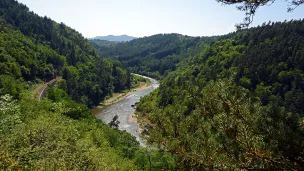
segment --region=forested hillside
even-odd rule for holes
[[[108,46],[119,43],[120,42],[109,41],[105,40],[93,39],[88,41],[96,48],[94,49],[105,47],[103,46]]]
[[[131,87],[132,79],[130,72],[123,68],[120,62],[100,58],[91,45],[82,35],[62,23],[59,24],[46,17],[41,17],[32,12],[25,6],[14,0],[0,0],[0,170],[135,170],[146,163],[146,158],[141,156],[144,151],[134,137],[124,131],[114,129],[93,117],[88,107],[98,104],[107,96],[111,95],[114,91],[118,92]],[[44,82],[52,79],[57,76],[63,76],[62,80],[48,90],[47,97],[41,101],[32,98],[33,89]],[[162,154],[155,152],[159,157],[161,161]]]
[[[92,45],[96,48],[100,56],[113,59],[118,60],[125,66],[129,68],[131,72],[145,75],[153,77],[159,79],[167,72],[174,71],[176,68],[176,64],[187,57],[192,55],[202,50],[206,44],[210,43],[217,39],[217,37],[193,37],[185,36],[178,34],[159,34],[153,36],[141,38],[136,39],[129,42],[112,44],[113,45],[105,46],[101,45],[98,40],[91,40]]]
[[[303,90],[304,84],[304,21],[294,21],[263,24],[258,27],[236,32],[223,37],[199,53],[190,57],[178,64],[177,70],[171,73],[162,80],[160,88],[152,94],[143,98],[137,108],[139,117],[150,125],[146,127],[150,134],[147,140],[161,149],[169,151],[172,155],[178,158],[177,165],[181,168],[192,168],[196,170],[215,169],[294,169],[299,170],[304,169],[304,94]]]
[[[33,81],[37,78],[47,80],[59,75],[62,75],[65,80],[67,93],[76,101],[89,106],[94,106],[103,100],[106,96],[111,95],[114,91],[119,91],[130,88],[130,72],[126,71],[119,62],[112,62],[108,60],[100,58],[92,46],[81,34],[62,23],[59,24],[46,17],[41,17],[32,12],[25,6],[13,0],[0,0],[1,31],[5,34],[1,34],[1,54],[3,58],[1,62],[3,73],[7,73],[17,79],[22,78],[26,81]],[[13,72],[8,71],[13,67]],[[1,90],[6,92],[7,94],[9,90]],[[5,82],[12,82],[7,80]]]
[[[224,36],[204,37],[191,37],[178,34],[161,34],[121,43],[113,43],[97,40],[88,41],[81,34],[62,23],[57,23],[49,18],[39,16],[15,0],[0,0],[0,170],[160,170],[246,170],[253,169],[276,170],[303,170],[304,164],[304,20],[289,21],[264,24],[258,27],[238,31]],[[116,126],[106,124],[92,116],[90,108],[96,105],[114,93],[131,88],[134,78],[131,72],[147,75],[161,80],[161,86],[150,95],[143,97],[136,107],[138,120],[143,126],[143,132],[147,140],[148,149],[141,147],[134,137],[125,131],[118,130]],[[46,82],[59,76],[63,77],[47,90],[46,98],[39,100],[33,98],[34,89]]]
[[[104,40],[114,42],[123,42],[130,41],[134,39],[136,39],[136,37],[134,37],[126,35],[115,36],[113,35],[109,35],[107,36],[97,36],[93,38],[89,38],[91,39],[100,40]]]

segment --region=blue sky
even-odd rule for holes
[[[58,22],[62,22],[78,31],[88,38],[96,36],[113,35],[120,35],[125,34],[138,37],[148,36],[160,33],[178,33],[191,36],[202,36],[221,35],[226,34],[235,30],[234,24],[243,21],[244,13],[237,10],[235,6],[222,5],[214,0],[17,0],[26,5],[34,12],[42,16],[47,16]],[[264,22],[273,21],[281,21],[295,19],[300,19],[304,18],[304,4],[291,13],[286,13],[287,9],[288,3],[283,0],[277,0],[273,5],[269,6],[261,7],[258,11],[251,26],[255,26],[260,25]]]

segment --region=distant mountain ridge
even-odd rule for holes
[[[137,38],[138,37],[134,37],[126,35],[115,36],[113,35],[110,35],[106,36],[97,36],[93,38],[89,38],[92,39],[97,39],[101,40],[114,41],[119,42],[130,41]]]

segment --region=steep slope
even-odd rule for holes
[[[130,73],[122,68],[119,62],[99,58],[93,47],[79,33],[63,24],[59,24],[46,17],[42,18],[32,12],[25,6],[13,0],[0,0],[0,168],[4,170],[116,170],[135,170],[136,166],[133,161],[136,151],[140,149],[139,144],[134,137],[125,132],[110,128],[107,124],[101,122],[93,117],[88,107],[96,104],[112,93],[129,87],[128,80],[131,80]],[[43,80],[47,81],[58,75],[62,75],[64,80],[49,89],[46,100],[38,101],[29,96],[32,86]]]
[[[21,83],[24,80],[30,81],[31,80],[35,80],[35,78],[39,78],[47,80],[52,78],[58,74],[66,64],[66,57],[59,54],[48,46],[42,44],[38,44],[34,42],[31,38],[25,36],[19,31],[13,30],[7,27],[2,23],[0,23],[0,28],[1,32],[0,37],[0,46],[1,44],[0,54],[1,58],[0,63],[1,68],[0,69],[1,77],[0,90],[0,94],[10,94],[16,97],[20,98],[21,92],[20,84],[13,84],[14,80],[18,79]],[[5,84],[9,82],[11,85]]]
[[[303,104],[304,98],[304,60],[304,20],[279,23],[269,23],[259,27],[237,32],[224,37],[196,55],[188,58],[179,64],[177,70],[169,74],[161,83],[160,89],[149,96],[143,98],[138,106],[139,116],[144,120],[149,120],[151,126],[149,140],[178,158],[178,165],[184,168],[205,169],[210,168],[228,169],[299,169],[304,167],[304,128],[303,130],[304,108]]]
[[[38,78],[45,80],[61,74],[66,81],[66,90],[73,99],[89,106],[94,106],[103,100],[106,96],[111,95],[113,91],[119,91],[130,88],[130,73],[123,69],[119,62],[112,62],[108,60],[100,58],[92,46],[81,34],[62,23],[59,24],[46,17],[41,17],[32,12],[25,6],[14,0],[0,0],[0,15],[2,28],[11,35],[2,35],[3,50],[1,52],[7,56],[11,56],[15,63],[15,69],[17,73],[16,78],[20,78],[20,72],[23,79],[27,81],[32,81]],[[13,30],[17,30],[16,41],[10,41]],[[14,46],[10,45],[15,42]],[[32,51],[31,54],[27,52]],[[8,36],[8,38],[3,37]]]
[[[0,16],[4,20],[6,24],[13,26],[13,29],[17,29],[21,31],[24,35],[32,37],[36,39],[37,43],[45,44],[49,45],[52,49],[56,50],[60,54],[66,56],[68,64],[74,65],[78,62],[83,62],[92,58],[97,56],[93,48],[84,38],[81,34],[74,30],[68,27],[63,23],[59,24],[50,19],[46,17],[41,17],[36,14],[32,12],[24,5],[20,4],[16,1],[12,0],[1,0],[0,5]]]
[[[180,62],[183,59],[198,52],[199,51],[204,48],[205,44],[211,43],[213,41],[217,39],[217,37],[204,38],[184,36],[179,34],[161,34],[148,37],[140,38],[124,43],[119,43],[107,46],[100,46],[95,42],[93,42],[93,45],[97,50],[101,57],[106,57],[118,60],[131,70],[131,72],[137,73],[149,76],[160,79],[166,72],[172,71],[176,69],[176,64]]]

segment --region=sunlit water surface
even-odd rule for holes
[[[150,87],[142,90],[140,90],[133,92],[129,95],[120,101],[116,103],[107,106],[103,108],[95,115],[96,117],[97,118],[102,120],[106,123],[107,123],[111,122],[114,116],[117,115],[120,123],[119,124],[119,129],[121,130],[125,130],[131,134],[136,137],[137,141],[142,145],[144,145],[144,141],[143,140],[140,136],[138,130],[139,127],[137,123],[131,121],[130,123],[129,118],[129,116],[134,112],[134,108],[131,106],[133,105],[137,102],[139,102],[141,97],[147,95],[158,87],[159,85],[158,81],[154,79],[147,77],[146,78],[150,79],[151,85]]]

